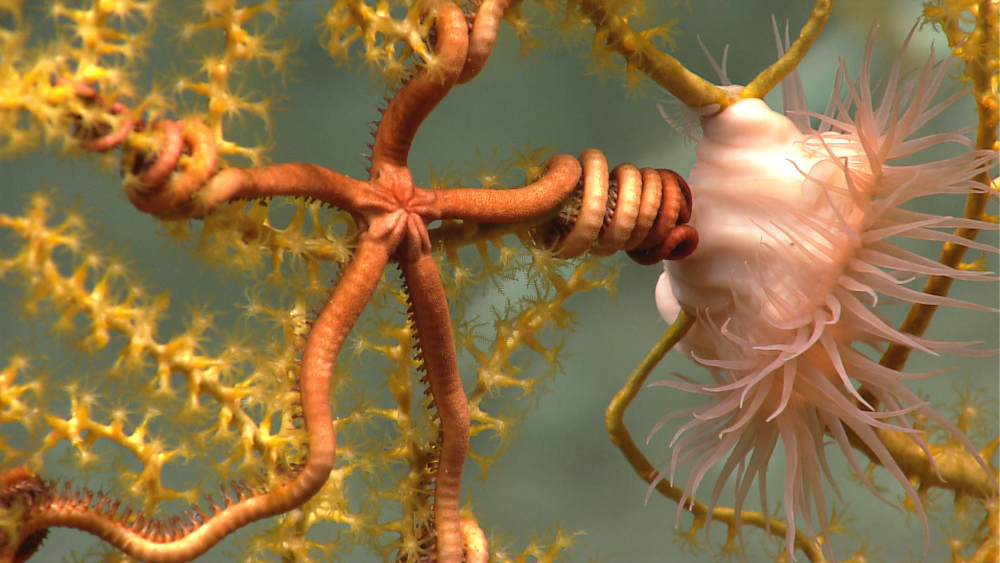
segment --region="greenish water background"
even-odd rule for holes
[[[674,530],[676,504],[655,496],[645,503],[646,489],[608,439],[604,426],[605,408],[626,377],[666,327],[656,312],[651,293],[661,268],[638,266],[623,259],[617,302],[597,293],[574,298],[570,307],[579,313],[577,330],[569,340],[565,373],[550,383],[518,432],[520,437],[483,486],[473,479],[479,470],[472,464],[466,484],[483,527],[504,529],[515,540],[545,529],[554,521],[584,533],[569,561],[703,561],[708,555],[681,552]],[[587,71],[588,36],[572,47],[554,38],[551,48],[518,60],[517,42],[505,25],[497,49],[480,77],[450,94],[419,131],[410,159],[417,180],[426,180],[428,164],[437,170],[472,162],[495,151],[500,160],[529,143],[576,155],[590,146],[604,150],[609,162],[671,168],[686,175],[694,161],[693,149],[660,118],[656,105],[669,96],[651,84],[634,97],[613,76],[603,80]],[[18,159],[0,161],[0,213],[21,210],[25,194],[44,186],[87,211],[100,235],[144,275],[151,290],[168,289],[172,295],[172,319],[160,329],[164,336],[182,330],[186,303],[196,300],[217,311],[229,311],[241,303],[246,290],[220,270],[212,269],[168,245],[160,228],[120,196],[116,171],[99,171],[92,160],[37,152]],[[366,72],[335,65],[317,40],[316,27],[323,7],[317,2],[297,2],[287,20],[288,32],[298,40],[291,80],[245,85],[279,93],[271,161],[310,161],[355,177],[365,177],[362,154],[380,95]],[[717,59],[729,43],[729,77],[743,84],[776,58],[770,16],[789,21],[794,36],[812,7],[812,3],[715,1],[695,2],[693,14],[680,7],[676,57],[704,77],[715,78],[696,41],[698,36]],[[801,67],[807,96],[813,110],[823,110],[840,55],[855,76],[866,34],[874,18],[883,25],[877,40],[878,68],[885,68],[919,14],[919,4],[910,1],[878,2],[840,1],[828,26]],[[838,460],[834,466],[855,530],[884,561],[922,560],[925,539],[917,518],[885,505],[847,477],[849,468]],[[49,370],[73,373],[77,360],[56,347],[45,326],[23,325],[9,287],[0,285],[0,359],[22,347],[47,360]],[[953,387],[969,380],[998,394],[997,357],[971,360],[914,356],[907,369],[922,372],[956,365],[952,371],[919,385],[935,403],[955,402]],[[957,341],[981,340],[998,345],[997,315],[941,310],[928,335]],[[625,419],[639,443],[660,417],[693,399],[675,390],[653,388],[644,390]],[[81,554],[96,542],[86,534],[56,529],[37,559],[52,562],[73,552]],[[949,497],[936,502],[928,562],[950,558],[943,540],[952,523]],[[909,50],[910,68],[923,63],[932,40],[942,55],[947,49],[943,38],[928,28],[917,33]],[[996,284],[956,284],[954,295],[997,307]],[[697,377],[705,373],[678,355],[670,355],[650,379],[665,379],[672,370]],[[939,128],[975,122],[968,98],[934,122]],[[751,561],[770,561],[764,554],[778,550],[755,532],[747,532]],[[672,426],[658,435],[644,451],[654,463],[667,457]],[[150,49],[150,65],[175,69],[167,43]],[[771,490],[780,491],[782,460],[775,458],[769,480]],[[360,548],[342,561],[370,561],[376,558]],[[845,557],[858,540],[839,539],[837,554]],[[201,561],[226,561],[224,546],[203,557]],[[879,479],[896,499],[901,493],[883,473]],[[962,201],[943,200],[950,213],[961,213]],[[514,283],[503,290],[509,298],[521,290]],[[996,256],[989,256],[990,270],[998,271]],[[897,319],[906,308],[884,311]]]

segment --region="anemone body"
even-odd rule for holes
[[[961,96],[962,92],[936,104],[933,100],[949,66],[930,60],[907,80],[900,79],[900,54],[876,103],[869,78],[874,31],[868,40],[858,80],[852,81],[842,60],[828,108],[824,114],[808,114],[796,74],[783,83],[786,114],[775,112],[759,99],[743,99],[715,116],[701,118],[702,136],[696,147],[697,161],[688,179],[697,206],[691,222],[701,235],[699,248],[687,259],[666,264],[656,289],[657,308],[669,323],[684,309],[700,319],[680,346],[680,350],[708,368],[713,380],[709,385],[688,379],[654,383],[706,396],[706,403],[669,414],[653,430],[652,435],[670,420],[687,419],[673,437],[671,458],[660,467],[657,479],[674,480],[676,468],[691,465],[684,495],[692,497],[710,468],[722,464],[708,504],[711,510],[729,479],[735,476],[735,507],[737,515],[756,480],[764,513],[769,509],[765,475],[777,443],[784,445],[786,540],[791,557],[797,520],[830,543],[823,475],[835,486],[827,466],[825,444],[829,435],[862,481],[880,498],[852,450],[849,434],[860,440],[912,498],[926,530],[928,525],[917,492],[876,435],[876,428],[902,430],[930,453],[911,421],[916,412],[941,426],[975,452],[967,437],[902,383],[936,374],[902,373],[882,366],[863,352],[895,343],[933,354],[990,355],[972,343],[941,342],[901,333],[873,309],[880,299],[975,309],[990,309],[954,298],[926,295],[913,287],[913,279],[933,275],[980,281],[996,280],[987,273],[953,269],[899,247],[895,241],[905,238],[955,242],[988,252],[997,252],[991,245],[960,240],[949,233],[954,227],[997,228],[983,221],[925,214],[905,209],[908,201],[936,194],[965,194],[989,190],[971,177],[997,165],[993,152],[977,150],[961,131],[918,135],[918,129]],[[916,164],[923,152],[945,143],[960,145],[958,156]]]

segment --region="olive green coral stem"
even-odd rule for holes
[[[997,149],[997,128],[1000,121],[1000,95],[997,90],[998,84],[997,72],[1000,68],[1000,47],[997,42],[1000,37],[1000,8],[995,0],[980,0],[979,4],[975,29],[967,40],[972,41],[980,46],[974,64],[969,65],[967,72],[971,74],[977,109],[978,124],[977,133],[977,147],[984,149]]]
[[[963,444],[948,442],[942,445],[936,444],[929,445],[931,456],[906,433],[895,431],[876,429],[880,440],[890,452],[903,471],[909,478],[919,480],[922,487],[930,486],[980,498],[988,498],[997,494],[996,475],[996,468],[990,467],[993,475],[982,468],[978,459],[966,449]],[[852,445],[874,459],[874,454],[851,435]],[[989,454],[988,448],[984,448],[979,454]]]
[[[642,71],[687,106],[697,108],[715,104],[721,110],[735,101],[720,88],[687,69],[676,59],[662,52],[648,40],[629,26],[626,19],[616,14],[600,0],[582,0],[580,7],[598,31],[606,36],[608,46],[623,56],[628,64]]]
[[[762,99],[797,67],[821,32],[832,11],[834,0],[818,0],[815,5],[810,16],[800,32],[798,37],[780,59],[756,76],[744,89],[740,94],[740,98],[757,98]]]
[[[623,421],[624,412],[635,398],[651,372],[674,346],[681,341],[696,321],[695,317],[682,310],[676,321],[670,326],[631,374],[626,384],[616,395],[607,409],[606,422],[612,440],[617,446],[622,438],[629,438],[627,430],[624,426]]]
[[[647,355],[632,372],[625,384],[612,400],[606,412],[606,424],[611,440],[619,449],[639,476],[648,483],[653,484],[657,476],[657,470],[640,450],[632,438],[623,420],[625,412],[645,383],[649,375],[675,344],[681,341],[696,322],[696,318],[682,310],[677,319],[653,346]],[[742,510],[739,515],[739,524],[754,526],[780,538],[784,538],[787,526],[779,520],[765,517],[761,512]],[[826,561],[822,553],[820,544],[796,529],[795,536],[795,546],[803,552],[811,563],[822,563]],[[706,524],[708,515],[707,505],[688,497],[682,506],[695,516],[692,532]],[[661,494],[679,504],[684,498],[684,490],[664,479],[655,482],[655,489]],[[725,523],[732,530],[737,524],[737,515],[731,507],[715,507],[711,512],[711,520]]]

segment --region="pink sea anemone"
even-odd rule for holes
[[[682,308],[699,319],[682,344],[682,351],[709,369],[714,381],[708,385],[689,380],[653,383],[703,395],[708,402],[669,414],[656,425],[650,437],[670,420],[687,419],[673,437],[671,458],[660,467],[657,479],[674,480],[676,468],[691,465],[684,498],[692,498],[711,467],[723,465],[708,502],[710,512],[730,478],[735,476],[735,508],[738,515],[756,479],[763,511],[769,510],[765,474],[777,443],[784,446],[786,541],[791,557],[797,520],[822,535],[830,557],[828,509],[822,474],[837,488],[827,466],[825,443],[830,436],[862,482],[880,498],[849,443],[850,433],[862,441],[912,500],[927,533],[927,521],[918,494],[878,437],[874,429],[902,430],[930,454],[922,435],[912,428],[914,412],[943,427],[975,454],[975,448],[959,429],[920,398],[902,382],[929,377],[936,373],[903,373],[884,367],[857,348],[864,344],[877,351],[892,342],[931,354],[994,355],[969,343],[943,342],[901,333],[871,308],[881,299],[983,310],[991,309],[955,298],[927,295],[910,286],[914,277],[937,276],[976,281],[997,280],[987,273],[950,268],[893,244],[899,238],[952,242],[987,252],[997,252],[991,245],[959,239],[949,232],[958,227],[996,230],[996,225],[977,220],[931,215],[904,209],[906,202],[935,194],[968,194],[989,189],[971,177],[996,166],[995,153],[975,149],[962,131],[915,135],[925,124],[966,93],[960,92],[938,103],[932,102],[949,68],[931,59],[906,79],[901,71],[902,53],[895,61],[878,102],[874,102],[870,71],[875,29],[869,36],[858,80],[852,80],[842,59],[826,113],[808,114],[797,74],[782,84],[786,115],[773,111],[759,99],[743,99],[716,115],[700,119],[703,135],[696,148],[697,160],[688,181],[697,203],[692,223],[702,236],[697,250],[686,260],[666,264],[655,293],[661,316],[673,323]],[[918,164],[923,153],[944,144],[959,145],[961,155]],[[877,410],[864,397],[877,399]]]

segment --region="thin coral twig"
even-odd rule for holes
[[[821,32],[832,11],[833,0],[817,0],[810,17],[802,28],[798,37],[781,58],[756,76],[744,89],[740,94],[740,98],[756,98],[763,99],[765,95],[775,87],[797,67]]]
[[[735,101],[726,92],[687,69],[676,59],[662,52],[647,39],[632,29],[625,19],[616,14],[600,0],[582,0],[580,6],[584,14],[592,21],[596,28],[606,33],[608,46],[623,56],[628,64],[642,71],[687,106],[695,108],[716,104],[720,111]]]

